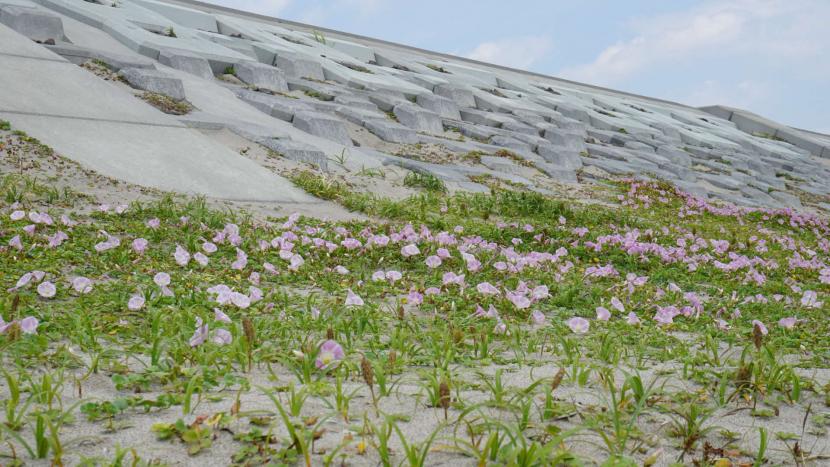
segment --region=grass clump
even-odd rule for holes
[[[185,100],[177,100],[163,94],[151,92],[145,92],[141,94],[141,98],[153,106],[165,113],[173,115],[184,115],[189,113],[193,110],[193,106]]]
[[[404,180],[404,185],[411,187],[419,187],[431,192],[444,193],[447,191],[446,187],[442,180],[431,174],[425,174],[414,172],[412,172],[407,174]]]

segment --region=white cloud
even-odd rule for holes
[[[277,15],[286,9],[291,2],[291,0],[216,0],[216,3],[220,5],[245,11],[266,15],[273,16]]]
[[[746,80],[735,83],[726,83],[716,80],[706,80],[693,89],[691,93],[679,100],[694,106],[700,106],[720,104],[740,108],[750,108],[762,104],[774,94],[774,86],[767,82],[756,80]]]
[[[482,43],[464,56],[468,58],[515,68],[526,69],[549,53],[554,45],[548,36],[524,36]]]
[[[666,67],[676,63],[693,63],[702,59],[748,57],[774,65],[795,60],[808,60],[805,65],[815,71],[817,66],[830,71],[830,66],[815,63],[815,59],[823,53],[830,53],[830,36],[826,29],[826,18],[830,16],[830,2],[819,0],[711,0],[697,7],[682,12],[636,19],[631,24],[636,36],[609,46],[592,62],[562,70],[561,77],[603,85],[611,85],[653,67]]]

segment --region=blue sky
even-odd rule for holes
[[[486,61],[693,105],[724,104],[749,110],[785,124],[830,134],[830,0],[580,0],[471,1],[463,0],[207,0],[222,5]]]

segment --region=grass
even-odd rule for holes
[[[151,92],[145,92],[141,94],[141,98],[153,106],[165,113],[175,115],[185,115],[193,110],[193,106],[187,102],[182,100],[176,100],[168,96],[162,94]]]
[[[210,464],[381,465],[453,463],[487,465],[632,465],[679,462],[708,465],[723,457],[736,464],[824,461],[814,442],[826,429],[830,386],[815,371],[830,364],[828,257],[830,230],[825,219],[783,211],[757,211],[707,204],[660,183],[616,182],[609,205],[583,205],[535,193],[494,188],[488,193],[448,193],[435,177],[412,174],[406,183],[424,191],[399,202],[353,190],[347,183],[303,171],[289,175],[292,182],[313,195],[367,215],[373,220],[330,222],[297,216],[262,221],[240,211],[214,211],[202,200],[132,203],[124,212],[96,209],[69,212],[90,200],[54,192],[47,183],[16,174],[1,179],[0,315],[9,326],[0,333],[0,457],[11,466],[31,461],[91,465],[165,461],[171,451]],[[81,429],[123,440],[103,455],[77,438]],[[776,431],[765,425],[793,419],[805,424]],[[91,280],[91,291],[72,286],[78,276]],[[587,318],[590,327],[583,333],[572,318]],[[599,306],[611,311],[608,321],[595,318]],[[138,237],[149,243],[143,253],[132,247]],[[798,318],[792,327],[777,324],[788,316]],[[220,446],[232,446],[230,457],[219,457]],[[54,245],[58,230],[68,237]],[[753,321],[765,322],[766,334]]]
[[[413,172],[409,172],[404,179],[404,184],[405,186],[422,188],[427,191],[431,192],[444,193],[447,191],[446,187],[442,181],[433,175],[429,174],[424,174]]]

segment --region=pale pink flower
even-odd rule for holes
[[[716,319],[715,322],[716,327],[720,330],[724,331],[728,331],[730,328],[730,326],[728,322],[722,319]]]
[[[801,301],[802,306],[809,308],[822,308],[823,302],[817,300],[817,292],[808,290],[804,292]]]
[[[634,312],[630,312],[627,317],[626,322],[630,325],[638,325],[642,322]]]
[[[214,308],[214,319],[217,321],[227,323],[231,323],[232,321],[228,315],[226,314],[221,310],[217,308]]]
[[[295,254],[291,256],[288,269],[296,272],[305,262],[301,255]]]
[[[135,238],[132,243],[132,249],[139,255],[143,254],[146,249],[148,245],[148,241],[143,238]]]
[[[232,335],[229,331],[219,328],[214,331],[214,334],[212,340],[215,343],[219,345],[227,345],[231,344],[233,339]]]
[[[386,277],[384,271],[380,270],[374,272],[371,277],[372,281],[377,282],[382,282],[386,280]]]
[[[584,334],[588,332],[590,326],[589,322],[585,319],[581,317],[573,317],[566,321],[566,323],[573,333],[580,334]]]
[[[623,303],[616,297],[612,297],[611,302],[612,307],[619,311],[619,312],[624,313],[625,309]]]
[[[205,342],[208,337],[209,330],[207,323],[203,323],[201,318],[196,317],[196,328],[192,336],[189,341],[189,345],[192,347],[198,346]]]
[[[10,239],[8,243],[10,247],[14,248],[18,250],[22,250],[23,248],[22,242],[19,235],[16,235]]]
[[[794,317],[786,317],[784,318],[783,318],[778,321],[778,325],[786,329],[793,329],[798,322],[798,319]]]
[[[550,297],[549,288],[545,285],[540,285],[536,287],[531,291],[531,300],[538,301]]]
[[[93,287],[93,284],[91,280],[85,277],[81,276],[74,278],[72,282],[72,286],[75,291],[79,293],[85,294],[91,292]]]
[[[410,257],[416,255],[417,255],[421,252],[415,244],[408,244],[401,249],[401,255],[405,257]]]
[[[157,218],[151,218],[153,219],[149,219],[146,223],[147,227],[154,229],[158,228],[160,225],[160,220]]]
[[[607,308],[600,306],[596,308],[596,319],[602,321],[607,321],[611,318],[611,314]]]
[[[171,278],[169,274],[165,272],[160,272],[155,275],[153,279],[154,283],[160,287],[164,287],[168,286],[171,282]]]
[[[21,210],[15,210],[17,211],[13,211],[10,215],[10,219],[13,221],[17,221],[20,220],[24,218],[26,214],[25,211]]]
[[[345,306],[364,306],[364,300],[356,294],[349,288],[347,292],[347,297],[345,301]]]
[[[478,292],[484,295],[499,295],[499,289],[494,286],[488,282],[482,282],[477,285],[476,288]]]
[[[37,329],[39,322],[37,318],[30,316],[24,318],[19,322],[20,326],[20,330],[25,334],[36,334]]]
[[[768,330],[764,323],[758,320],[753,320],[752,322],[753,328],[758,328],[760,332],[764,337],[768,334]]]
[[[320,346],[315,363],[316,367],[319,369],[326,369],[337,364],[341,360],[344,358],[345,354],[341,346],[336,342],[332,340],[327,340]]]
[[[237,248],[236,251],[237,255],[237,259],[231,264],[231,268],[237,270],[242,270],[247,266],[248,258],[247,254],[241,249]]]
[[[507,326],[503,321],[499,320],[495,323],[494,329],[494,333],[497,334],[506,334],[507,332]]]
[[[341,265],[339,265],[334,268],[334,270],[335,272],[341,275],[345,275],[349,274],[349,270]]]
[[[193,256],[193,259],[201,266],[207,266],[209,262],[209,258],[204,254],[200,252],[196,252]]]
[[[518,293],[507,291],[506,295],[509,301],[518,309],[525,309],[530,307],[531,303],[530,299],[528,299],[525,295]]]
[[[540,326],[545,324],[546,320],[546,316],[542,312],[538,310],[534,310],[531,314],[531,321],[532,321],[534,325]]]
[[[209,254],[213,253],[217,251],[217,247],[214,243],[208,242],[204,242],[202,245],[202,249],[205,253]]]
[[[385,276],[388,281],[393,284],[399,280],[402,279],[402,273],[398,271],[394,270],[390,270],[385,273]]]
[[[128,309],[132,311],[137,311],[143,308],[145,304],[145,298],[140,294],[135,294],[129,299],[128,304]]]
[[[442,262],[441,258],[435,255],[431,255],[426,258],[425,263],[429,268],[434,269],[440,266],[441,266]]]
[[[54,297],[56,293],[56,289],[55,285],[48,281],[44,281],[38,285],[37,290],[39,295],[44,298],[50,298]]]
[[[174,258],[177,264],[181,266],[185,266],[189,263],[191,256],[189,252],[181,246],[177,244],[174,254]]]
[[[245,309],[249,307],[251,303],[251,298],[244,294],[235,291],[230,293],[230,302],[238,308]]]

